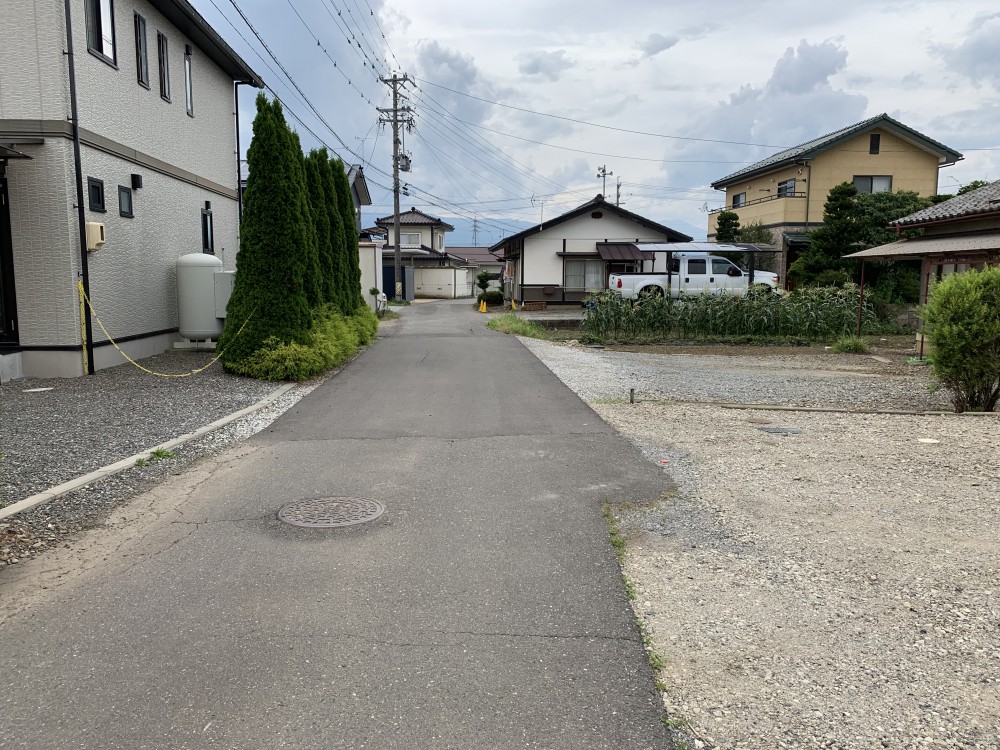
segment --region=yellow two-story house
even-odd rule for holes
[[[938,170],[963,158],[962,154],[908,127],[885,114],[869,119],[775,154],[712,183],[712,187],[726,192],[725,206],[709,212],[708,239],[715,241],[718,214],[724,210],[737,212],[741,226],[758,222],[773,233],[775,244],[780,248],[775,269],[783,283],[787,280],[787,268],[808,244],[806,232],[822,225],[824,206],[831,187],[844,182],[851,182],[863,193],[906,190],[929,196],[938,192]]]

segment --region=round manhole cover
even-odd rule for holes
[[[281,508],[278,513],[278,519],[293,526],[315,528],[332,528],[349,526],[375,520],[385,512],[384,506],[374,500],[350,497],[328,497],[304,500],[289,504]]]

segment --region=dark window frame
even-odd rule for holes
[[[880,134],[870,134],[869,154],[876,155],[880,153]]]
[[[732,208],[738,208],[746,205],[747,201],[747,194],[745,191],[733,195]]]
[[[167,36],[161,31],[157,30],[157,50],[159,77],[159,85],[160,97],[167,102],[171,102],[170,93],[169,54],[169,44]]]
[[[701,276],[708,275],[708,264],[706,258],[687,258],[686,275],[688,276],[697,275]],[[699,268],[702,270],[692,270]]]
[[[784,180],[777,183],[777,195],[780,197],[784,197],[793,196],[796,190],[796,178],[790,178],[785,180]]]
[[[133,195],[132,190],[130,187],[119,185],[118,188],[119,210],[119,215],[126,218],[134,218],[133,207]],[[123,196],[126,196],[127,204],[127,210],[123,205]]]
[[[88,205],[90,210],[102,213],[106,213],[106,203],[105,196],[104,181],[99,179],[87,176],[87,185]],[[97,200],[95,200],[95,189],[99,191],[99,195]]]
[[[185,45],[184,67],[185,77],[185,99],[187,114],[194,118],[193,91],[193,61],[192,59],[193,53],[191,45]]]
[[[215,255],[214,244],[214,219],[212,210],[204,208],[201,211],[202,245],[202,252]]]
[[[150,89],[149,78],[148,53],[148,41],[145,18],[136,11],[134,17],[135,42],[136,52],[137,80],[140,85],[147,89]]]
[[[859,194],[870,194],[874,193],[875,181],[876,178],[884,178],[888,179],[888,188],[877,192],[892,192],[893,175],[853,175],[852,182]],[[858,182],[867,180],[867,184],[862,183],[861,187]]]
[[[114,0],[85,0],[85,19],[87,46],[89,52],[111,66],[117,69],[117,43],[115,30],[114,9]],[[107,55],[104,43],[103,7],[106,3],[111,24],[111,33],[110,37],[111,49],[111,56]]]

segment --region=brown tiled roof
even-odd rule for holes
[[[421,211],[418,211],[414,206],[408,211],[400,213],[400,223],[403,225],[421,225],[440,226],[444,228],[448,231],[454,230],[454,227],[439,218],[431,216]],[[390,215],[386,217],[378,218],[375,223],[379,226],[394,226],[394,216]]]

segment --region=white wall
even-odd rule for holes
[[[594,211],[599,211],[604,215],[599,219],[592,218],[589,213],[556,225],[524,240],[525,269],[523,283],[528,284],[544,284],[558,286],[563,285],[563,258],[556,253],[563,252],[597,254],[596,244],[606,242],[665,242],[669,239],[663,234],[654,232],[634,221],[620,216],[598,206]]]
[[[414,291],[416,297],[427,298],[442,298],[447,299],[472,297],[473,279],[472,269],[462,268],[422,268],[416,267],[414,271]]]
[[[359,242],[359,259],[361,271],[361,281],[362,295],[369,306],[375,311],[375,301],[369,291],[373,286],[388,294],[382,287],[383,281],[383,265],[381,248],[374,243]]]

